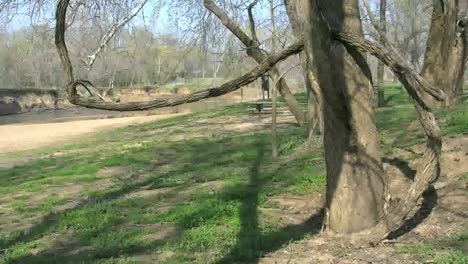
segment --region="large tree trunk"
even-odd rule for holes
[[[327,170],[327,203],[328,229],[340,234],[356,233],[352,236],[346,236],[358,242],[366,241],[374,244],[382,240],[391,232],[397,229],[415,206],[421,195],[438,176],[441,147],[441,134],[435,118],[421,97],[426,92],[441,102],[445,98],[445,94],[416,73],[388,42],[383,46],[364,39],[359,19],[357,0],[341,0],[333,1],[317,0],[310,2],[306,0],[296,1],[286,0],[289,15],[297,15],[289,8],[293,5],[298,12],[302,12],[306,15],[302,20],[306,25],[304,35],[304,47],[306,52],[311,55],[310,60],[323,95],[323,103],[325,127],[325,154]],[[375,56],[395,73],[412,98],[418,113],[418,117],[427,139],[426,149],[413,183],[403,195],[402,199],[398,201],[392,200],[383,183],[383,172],[380,159],[380,154],[370,100],[372,91],[368,66],[362,52],[368,52]]]
[[[441,150],[441,133],[434,115],[427,106],[421,95],[428,93],[439,101],[445,100],[445,95],[441,90],[434,87],[419,75],[410,67],[408,62],[404,60],[402,56],[395,51],[395,48],[387,43],[383,46],[364,39],[363,37],[346,32],[338,32],[334,30],[334,38],[345,44],[348,47],[353,47],[364,52],[368,52],[384,62],[386,66],[390,67],[411,97],[413,101],[418,114],[418,118],[421,125],[426,136],[426,148],[413,182],[406,192],[398,195],[402,198],[397,200],[392,199],[390,194],[386,198],[387,201],[393,201],[386,204],[383,217],[377,225],[360,233],[353,236],[354,239],[367,241],[373,244],[377,243],[386,237],[391,232],[399,228],[407,216],[415,207],[422,194],[437,178],[439,174],[439,161]]]
[[[327,170],[327,188],[326,205],[328,213],[327,225],[329,231],[340,233],[354,233],[376,225],[383,213],[384,195],[383,171],[381,161],[381,156],[372,106],[373,90],[370,71],[364,55],[353,48],[346,48],[340,43],[333,40],[326,23],[334,23],[333,27],[363,35],[361,25],[357,0],[317,1],[300,0],[296,1],[287,1],[288,9],[297,11],[288,13],[304,12],[305,17],[301,20],[304,25],[304,38],[305,50],[309,57],[311,65],[323,98],[324,134],[325,155]],[[296,17],[291,20],[301,18]]]
[[[462,13],[458,0],[434,0],[434,4],[431,23],[423,66],[421,75],[434,86],[439,87],[445,91],[447,98],[444,103],[440,103],[430,98],[427,99],[432,107],[440,107],[453,105],[456,101],[457,97],[461,95],[463,91],[463,83],[465,67],[465,63],[468,54],[467,49],[466,37],[463,23],[459,23],[459,17]]]

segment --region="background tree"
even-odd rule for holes
[[[264,49],[261,49],[259,39],[256,32],[255,20],[253,16],[253,9],[258,1],[254,1],[248,6],[247,10],[249,14],[250,30],[251,37],[248,36],[240,27],[237,22],[232,19],[226,12],[210,0],[204,0],[203,2],[205,7],[218,17],[225,27],[229,29],[246,47],[247,54],[253,58],[257,63],[261,63],[267,58],[268,54]],[[288,85],[283,77],[280,77],[280,72],[277,67],[273,67],[269,74],[274,79],[278,79],[275,87],[285,100],[290,110],[295,117],[298,123],[302,126],[306,124],[304,112],[292,94]]]
[[[453,105],[458,97],[463,94],[463,83],[467,57],[468,59],[466,24],[462,23],[467,13],[462,9],[466,7],[466,2],[454,0],[433,0],[433,7],[432,18],[422,72],[422,76],[435,86],[440,87],[445,91],[447,98],[443,104],[431,100],[431,105],[435,107],[443,105],[448,106]]]
[[[385,105],[385,100],[383,87],[384,83],[384,78],[385,70],[383,62],[379,61],[378,65],[377,74],[378,96],[378,106],[380,107]],[[380,32],[383,36],[380,37],[380,41],[381,43],[386,40],[387,36],[386,12],[387,8],[387,1],[385,0],[380,0],[380,19],[379,28]]]

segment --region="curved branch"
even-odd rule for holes
[[[67,85],[67,96],[70,102],[73,104],[91,108],[122,111],[130,111],[145,110],[170,106],[174,106],[197,101],[207,98],[219,96],[231,92],[256,80],[258,77],[267,72],[279,62],[294,54],[301,52],[303,48],[302,42],[298,42],[288,47],[280,53],[272,55],[266,58],[250,72],[238,78],[224,84],[220,86],[204,90],[187,95],[176,95],[145,102],[138,102],[120,103],[84,98],[78,95],[76,89],[79,86],[83,86],[87,89],[92,85],[89,81],[83,80],[74,80],[73,73],[73,68],[70,61],[65,40],[65,27],[66,13],[69,0],[60,0],[57,5],[56,20],[57,20],[55,40],[56,46],[61,59]]]
[[[144,102],[132,102],[124,103],[110,102],[99,100],[84,98],[77,95],[76,89],[79,85],[84,86],[89,85],[89,81],[81,80],[77,80],[70,83],[67,90],[72,93],[67,96],[73,104],[90,108],[121,111],[136,111],[167,107],[188,103],[195,102],[203,99],[220,96],[236,90],[254,81],[267,72],[279,62],[294,54],[301,52],[303,47],[301,41],[290,46],[278,54],[271,55],[263,62],[257,66],[250,72],[238,78],[228,82],[218,87],[211,88],[196,92],[192,94],[184,95],[175,95]]]
[[[442,102],[447,97],[443,91],[433,86],[422,77],[413,69],[409,65],[388,43],[384,45],[367,40],[352,33],[334,31],[333,34],[334,38],[346,45],[352,46],[363,52],[368,52],[376,57],[390,68],[395,73],[402,84],[406,87],[412,87],[408,92],[417,100],[422,100],[422,93],[425,92],[429,94],[437,100]],[[427,107],[425,103],[421,102],[425,107]],[[417,92],[417,96],[412,94]]]
[[[303,49],[303,43],[300,41],[288,47],[280,53],[265,57],[263,61],[250,72],[238,78],[228,82],[220,86],[200,91],[187,95],[176,95],[168,97],[155,99],[151,101],[122,103],[113,102],[109,102],[105,100],[97,100],[80,97],[77,93],[77,86],[83,86],[88,90],[88,86],[93,86],[88,80],[74,80],[72,63],[71,64],[65,40],[66,19],[66,15],[69,4],[69,0],[59,0],[56,11],[55,43],[60,57],[65,77],[64,79],[67,85],[66,89],[68,100],[73,104],[90,108],[123,111],[132,111],[145,110],[189,103],[212,97],[216,97],[233,91],[254,81],[260,76],[264,74],[270,70],[279,62],[294,54],[300,53]]]
[[[77,96],[76,91],[77,86],[82,85],[86,86],[89,82],[81,80],[77,80],[70,83],[67,90],[72,92],[68,96],[73,104],[90,108],[121,111],[135,111],[152,109],[172,106],[199,101],[203,99],[220,96],[236,90],[254,81],[267,72],[279,62],[294,54],[301,52],[303,48],[302,42],[297,42],[284,50],[280,53],[269,56],[266,60],[257,66],[250,72],[238,78],[228,82],[218,87],[211,88],[196,92],[192,94],[184,95],[176,95],[163,98],[159,98],[151,101],[122,103],[110,102],[85,98]]]
[[[422,99],[421,93],[426,92],[430,94],[438,100],[442,100],[446,97],[442,91],[433,87],[413,70],[393,49],[364,39],[351,33],[343,32],[333,32],[334,37],[346,46],[351,46],[362,51],[370,53],[389,66],[398,77],[411,97],[413,101],[418,114],[418,118],[421,125],[426,136],[426,148],[422,160],[421,165],[418,169],[413,183],[400,200],[396,201],[391,200],[382,216],[381,221],[375,226],[357,234],[353,237],[359,241],[368,241],[372,244],[378,243],[384,239],[392,232],[398,229],[403,222],[417,205],[418,200],[422,194],[437,178],[440,172],[440,160],[442,142],[440,129],[434,115]]]

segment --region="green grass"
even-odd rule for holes
[[[422,129],[417,119],[417,114],[412,103],[410,102],[408,94],[401,87],[395,86],[389,86],[385,88],[385,95],[387,103],[385,107],[377,109],[376,117],[377,125],[380,131],[380,137],[383,149],[387,154],[396,148],[400,148],[407,149],[415,145],[424,143],[425,139]],[[444,136],[468,135],[468,104],[458,104],[448,109],[437,111],[435,113]]]
[[[11,204],[18,215],[45,216],[46,222],[26,234],[12,232],[4,236],[0,243],[6,248],[4,262],[45,263],[52,259],[58,262],[72,262],[79,259],[89,263],[111,258],[126,259],[133,254],[163,250],[177,251],[175,259],[166,261],[203,262],[203,258],[193,258],[193,253],[210,250],[213,260],[228,255],[235,259],[251,259],[263,251],[304,236],[303,232],[291,232],[282,229],[280,218],[262,214],[258,209],[267,206],[267,197],[280,193],[302,194],[315,190],[322,190],[324,186],[324,168],[321,162],[306,162],[317,155],[312,153],[289,162],[286,166],[275,169],[260,169],[272,164],[268,134],[264,132],[221,136],[172,142],[166,142],[164,138],[144,134],[166,128],[175,127],[194,118],[203,118],[238,112],[246,108],[229,107],[217,113],[202,113],[198,116],[182,117],[123,129],[95,137],[104,141],[93,140],[66,147],[73,152],[62,156],[40,159],[18,167],[0,172],[0,189],[4,195],[18,194],[21,198]],[[24,195],[40,194],[50,186],[80,184],[87,186],[81,193],[87,198],[76,208],[56,213],[54,207],[68,201],[53,194],[39,202],[27,200]],[[32,256],[31,252],[42,247],[47,248],[47,237],[56,234],[66,234],[73,231],[72,240],[81,247],[91,249],[70,257],[65,254]],[[102,167],[124,166],[134,173],[135,180],[113,180],[112,188],[99,188],[101,179],[95,175]],[[145,235],[145,228],[125,228],[129,226],[155,226],[163,224],[173,224],[180,236],[149,242],[138,238]],[[283,155],[291,154],[302,142],[303,130],[292,128],[281,132],[280,150]],[[136,191],[143,186],[151,190],[170,188],[168,193],[125,199],[121,198]],[[212,181],[222,181],[224,187],[216,190],[195,186]],[[245,230],[254,229],[258,232],[253,235]],[[184,195],[179,193],[192,188],[190,193]],[[248,244],[237,243],[239,238]],[[157,210],[162,207],[170,207],[166,210]]]
[[[0,198],[6,200],[1,204],[12,210],[12,218],[20,224],[25,220],[41,217],[42,221],[35,221],[28,233],[21,228],[0,231],[0,248],[4,249],[2,259],[4,263],[139,263],[138,256],[160,257],[160,252],[173,252],[157,263],[227,263],[251,261],[288,243],[311,236],[305,225],[285,225],[281,217],[265,209],[277,207],[268,198],[277,195],[300,195],[323,192],[325,185],[325,168],[320,145],[313,146],[314,151],[291,159],[276,167],[270,156],[269,131],[234,133],[201,130],[200,136],[174,141],[168,140],[171,136],[188,135],[197,129],[195,121],[245,115],[247,111],[244,103],[212,111],[207,111],[98,134],[79,143],[36,150],[30,153],[15,153],[16,157],[61,152],[59,156],[47,156],[7,170],[0,170]],[[384,149],[389,152],[398,147],[409,147],[424,140],[418,126],[412,125],[416,115],[401,88],[388,88],[388,106],[378,110],[377,119]],[[445,135],[452,136],[467,133],[466,120],[467,105],[460,105],[453,110],[438,113]],[[279,131],[280,153],[284,158],[304,143],[304,130],[293,126]],[[125,167],[128,174],[105,178],[97,172],[107,167]],[[452,249],[445,255],[429,254],[442,262],[452,259],[463,259],[458,250]],[[432,250],[415,248],[401,249],[416,255]],[[66,204],[73,204],[67,210],[56,210]],[[305,95],[298,95],[299,101],[305,103]]]
[[[420,261],[433,263],[438,264],[463,264],[468,263],[468,232],[466,231],[458,235],[453,236],[447,239],[438,241],[422,242],[418,244],[410,245],[406,246],[402,246],[398,249],[398,253],[406,254],[410,254],[417,257]]]

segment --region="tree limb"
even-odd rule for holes
[[[203,3],[206,8],[211,12],[216,15],[227,28],[246,46],[248,50],[253,47],[254,47],[255,43],[254,42],[240,27],[240,26],[225,13],[224,10],[217,6],[213,1],[209,0],[204,0]]]
[[[303,42],[298,42],[290,46],[281,52],[267,57],[257,66],[250,72],[238,78],[228,82],[220,86],[200,91],[187,95],[176,95],[145,102],[138,102],[120,103],[84,98],[79,96],[76,90],[78,86],[83,86],[88,89],[87,87],[92,85],[88,80],[74,80],[73,73],[73,68],[69,57],[65,39],[65,26],[66,16],[69,0],[60,0],[57,5],[56,16],[56,26],[55,43],[60,56],[67,86],[67,97],[72,104],[78,105],[90,108],[109,110],[126,111],[130,111],[145,110],[189,103],[212,97],[216,97],[233,91],[254,81],[259,77],[267,72],[279,62],[294,54],[300,53],[303,49]]]
[[[406,87],[414,87],[414,92],[418,93],[418,101],[421,97],[422,93],[426,92],[439,101],[443,101],[446,97],[443,91],[434,87],[409,66],[409,63],[391,46],[387,41],[384,45],[364,39],[352,33],[334,31],[333,34],[334,38],[346,45],[352,46],[363,52],[368,52],[376,57],[390,68],[395,73],[402,84]],[[413,89],[409,92],[413,93]]]
[[[76,88],[80,85],[85,86],[91,84],[82,80],[76,80],[69,84],[69,89],[67,89],[73,93],[67,97],[72,98],[71,103],[90,108],[121,111],[135,111],[152,109],[172,106],[199,101],[203,99],[220,96],[236,90],[254,81],[267,72],[279,62],[294,54],[301,52],[303,48],[302,42],[297,42],[284,50],[280,53],[269,56],[264,62],[258,65],[250,72],[240,77],[226,83],[218,87],[211,88],[196,92],[192,94],[184,95],[175,95],[156,99],[151,101],[137,102],[119,103],[85,98],[81,97],[76,94]]]

